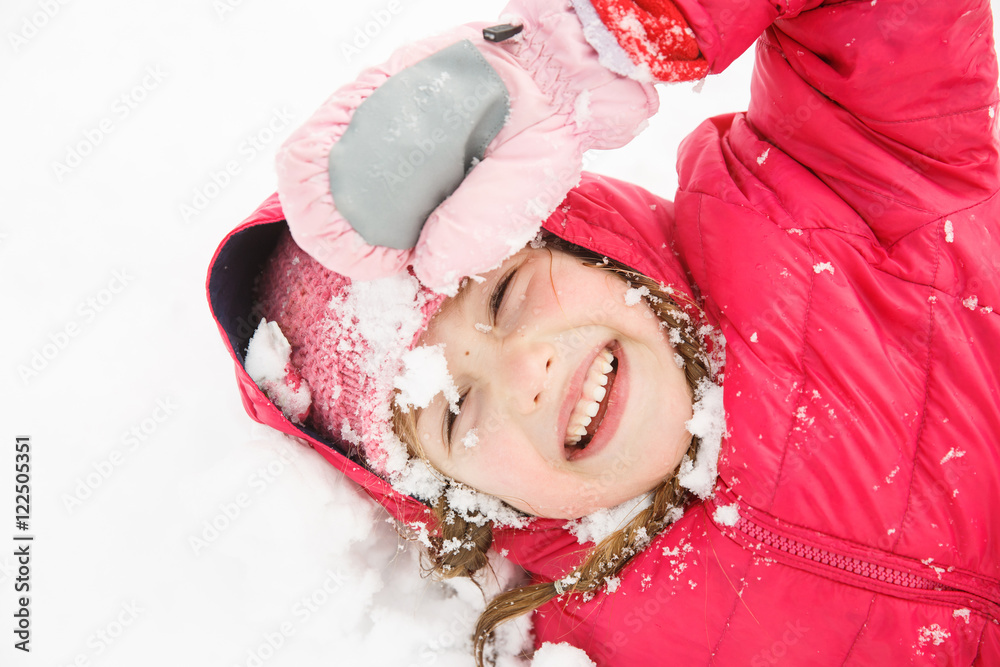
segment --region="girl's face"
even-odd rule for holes
[[[443,345],[448,367],[461,397],[459,414],[453,414],[441,393],[417,417],[417,432],[423,452],[431,464],[445,474],[528,513],[544,517],[574,518],[617,505],[652,489],[678,466],[692,439],[684,424],[692,415],[692,396],[664,328],[643,299],[628,306],[625,282],[609,272],[585,266],[580,260],[559,251],[526,248],[466,287],[438,311],[421,340],[421,345]]]

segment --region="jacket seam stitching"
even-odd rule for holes
[[[936,328],[935,323],[935,302],[928,300],[928,321],[927,325],[928,335],[926,347],[927,355],[927,360],[925,368],[923,398],[921,405],[921,417],[914,442],[914,447],[907,493],[906,506],[898,524],[902,527],[906,522],[912,502],[915,471],[924,434],[927,417],[927,406],[929,398],[929,388],[931,380],[931,369],[933,362],[932,347],[935,341]],[[931,278],[932,284],[936,283],[941,257],[941,240],[938,236],[934,251],[934,267]],[[898,546],[904,531],[900,530],[892,545],[893,550]],[[928,291],[936,290],[933,286]]]
[[[705,277],[708,273],[707,264],[707,256],[703,233],[702,218],[703,205],[705,194],[701,193],[698,200],[698,212],[697,219],[699,242],[701,248],[702,264],[702,272]],[[701,296],[704,299],[705,294],[702,291]]]
[[[824,174],[825,178],[842,184],[846,186],[869,194],[877,198],[891,202],[910,209],[914,211],[931,214],[936,214],[936,211],[929,210],[909,203],[886,194],[848,181],[839,177],[828,174]],[[855,209],[854,210],[864,221],[864,217]],[[872,227],[865,222],[867,226]]]
[[[807,344],[808,328],[812,313],[813,298],[816,281],[815,273],[810,278],[808,295],[806,301],[801,330],[801,335],[797,357],[798,376],[801,382],[795,407],[790,416],[790,421],[787,429],[773,489],[766,509],[770,511],[773,506],[775,498],[782,481],[782,475],[789,448],[789,443],[794,429],[793,425],[797,419],[798,408],[802,406],[802,401],[805,394],[806,373],[804,371],[803,357],[808,346]],[[816,260],[813,245],[812,233],[810,231],[807,246],[811,260]]]
[[[860,638],[864,633],[871,615],[878,594],[873,592],[865,618],[855,637],[845,655],[841,666],[847,665],[851,655],[853,652]]]
[[[883,246],[887,251],[891,249],[897,244],[901,242],[909,236],[921,230],[929,225],[933,225],[950,216],[959,214],[969,210],[983,205],[995,197],[1000,192],[1000,188],[997,188],[988,195],[977,201],[961,208],[955,209],[941,214],[936,218],[916,227],[897,239],[892,243],[887,246]]]
[[[730,628],[732,620],[742,600],[740,591],[736,591],[735,599],[733,600],[733,604],[719,635],[718,639],[710,654],[709,665],[715,664],[715,657]],[[741,581],[745,579],[751,567],[756,554],[748,553],[748,557],[742,569],[741,576]],[[709,519],[708,523],[717,529],[719,528]],[[726,536],[720,530],[719,534]],[[706,511],[706,517],[708,516]]]
[[[975,665],[980,663],[980,659],[982,655],[983,641],[989,622],[988,620],[984,620],[982,627],[980,631],[977,643],[977,653],[973,660],[971,664]]]
[[[889,120],[881,120],[873,117],[863,116],[858,113],[853,115],[861,121],[884,124],[904,124],[938,119],[969,114],[989,109],[998,101],[995,98],[986,104],[977,107],[959,111],[909,119]]]

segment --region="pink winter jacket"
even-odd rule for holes
[[[600,665],[1000,665],[1000,314],[1000,226],[996,76],[989,3],[978,0],[866,0],[807,5],[759,0],[682,0],[679,4],[712,71],[720,71],[757,38],[751,105],[748,112],[709,119],[684,141],[679,158],[680,187],[673,205],[632,186],[607,180],[611,198],[591,198],[584,187],[545,226],[552,232],[698,295],[709,319],[726,336],[725,398],[727,425],[715,498],[697,503],[627,566],[615,593],[557,598],[535,613],[536,642],[572,642]],[[234,358],[244,403],[253,418],[305,439],[396,516],[421,521],[427,511],[308,431],[289,423],[246,376],[240,359],[253,326],[246,318],[253,276],[284,223],[274,196],[221,244],[208,277],[213,312]],[[528,529],[499,531],[495,543],[541,581],[553,581],[578,562],[581,547],[558,520],[536,520]],[[716,507],[735,504],[740,519],[730,526],[715,520]]]

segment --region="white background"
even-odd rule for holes
[[[204,274],[218,242],[274,190],[273,153],[283,138],[333,90],[397,46],[454,24],[498,17],[503,2],[354,0],[350,2],[286,0],[7,1],[0,19],[0,87],[3,97],[0,131],[0,310],[3,314],[0,407],[0,665],[471,665],[466,638],[482,602],[474,588],[446,586],[420,576],[416,549],[397,537],[384,512],[365,499],[312,451],[249,420],[240,404],[228,356],[205,303]],[[669,198],[675,187],[675,146],[702,118],[746,107],[750,60],[745,56],[723,76],[710,78],[698,94],[688,83],[663,91],[664,109],[641,138],[625,149],[593,159],[588,168],[635,181]],[[15,597],[13,444],[16,434],[32,437],[31,654],[13,650]],[[229,163],[239,173],[220,177]]]

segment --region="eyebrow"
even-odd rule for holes
[[[445,299],[439,308],[438,313],[446,313],[462,306],[468,295],[476,285],[482,284],[467,276],[465,286],[460,288],[458,292],[453,296]]]

